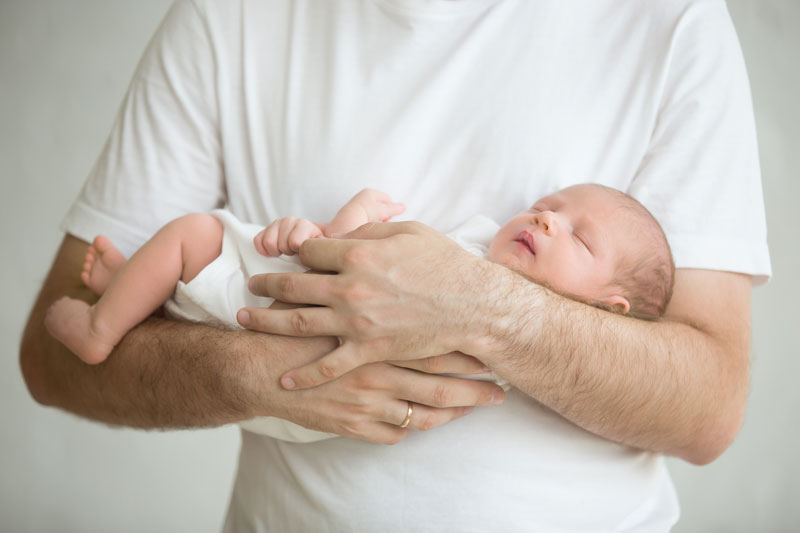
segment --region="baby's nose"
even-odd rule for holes
[[[553,236],[557,234],[557,226],[553,211],[542,211],[534,216],[534,221],[544,232],[547,236]]]

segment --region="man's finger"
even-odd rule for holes
[[[464,407],[482,405],[494,405],[502,403],[505,397],[505,393],[501,387],[493,383],[460,378],[410,372],[398,372],[393,385],[394,394],[403,399],[433,407],[445,408],[454,407]]]
[[[407,429],[411,429],[419,431],[426,431],[445,424],[470,413],[475,408],[473,407],[434,408],[422,404],[412,403],[412,413]],[[403,416],[407,415],[407,410],[403,410]]]
[[[476,374],[490,371],[481,361],[474,357],[458,352],[451,352],[449,353],[415,360],[393,361],[388,361],[393,365],[432,374]]]
[[[248,329],[267,333],[298,337],[338,336],[343,333],[336,316],[331,309],[324,307],[303,307],[291,309],[256,308],[243,308],[237,314],[237,320],[244,327]]]
[[[315,361],[302,367],[292,370],[283,375],[280,381],[282,386],[287,389],[305,389],[315,387],[337,378],[357,367],[369,362],[361,359],[359,354],[353,343],[345,343],[335,350]]]
[[[313,270],[331,272],[341,272],[344,266],[349,262],[361,262],[358,251],[363,249],[364,241],[377,240],[403,234],[420,235],[434,231],[430,228],[416,221],[406,221],[404,222],[368,223],[345,235],[334,235],[334,239],[315,240],[306,240],[300,248],[299,257],[302,263]]]
[[[401,222],[371,223],[365,224],[344,236],[345,239],[355,239],[372,240],[385,238],[400,234],[409,234],[420,235],[433,231],[429,227],[419,222],[413,221],[403,221]]]
[[[330,296],[332,282],[335,283],[334,277],[329,275],[308,273],[290,272],[292,273],[266,274],[257,274],[250,278],[248,286],[251,293],[261,296],[270,297],[284,302],[328,306],[333,302]]]
[[[310,239],[305,241],[300,248],[299,257],[301,262],[312,270],[323,272],[341,272],[349,265],[360,265],[367,264],[374,245],[369,241],[381,238],[379,235],[370,239],[358,239],[350,238],[348,233],[346,238],[318,239]],[[378,223],[374,224],[366,224],[365,226],[375,225],[380,226],[390,223]]]
[[[359,241],[335,239],[309,239],[304,242],[300,248],[299,253],[300,260],[304,265],[312,270],[323,272],[340,272],[347,252],[357,245]]]

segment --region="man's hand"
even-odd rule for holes
[[[310,390],[290,392],[277,390],[262,403],[271,406],[270,416],[278,416],[310,428],[377,443],[394,444],[408,436],[410,430],[429,430],[470,413],[476,405],[496,405],[503,402],[505,394],[501,387],[488,383],[436,375],[447,374],[469,375],[487,372],[487,368],[477,359],[459,352],[453,352],[423,359],[367,364],[357,368],[338,379]],[[296,366],[318,358],[320,348],[325,354],[333,349],[336,341],[332,338],[294,339],[287,337],[277,337],[288,342],[315,342],[317,350],[271,360],[273,365],[278,365],[280,374],[289,365]],[[300,306],[275,300],[269,309],[296,309]],[[398,427],[404,422],[410,404],[413,404],[413,413],[406,428]],[[256,335],[252,339],[253,343],[260,344],[261,337],[275,339],[274,335]]]
[[[384,363],[371,363],[359,367],[335,380],[313,389],[298,391],[283,391],[279,404],[284,410],[272,410],[272,415],[291,420],[306,427],[377,443],[394,444],[407,437],[410,430],[429,430],[470,413],[475,405],[502,404],[505,392],[499,386],[489,383],[429,374]],[[470,366],[469,357],[461,354],[462,361],[448,358],[434,364],[436,370],[451,373]],[[400,427],[406,416],[409,403],[413,404],[413,414],[407,428]]]
[[[377,361],[418,359],[462,349],[477,332],[470,331],[471,317],[480,311],[474,297],[465,295],[464,287],[480,283],[484,261],[463,250],[450,239],[420,223],[366,224],[348,235],[346,240],[306,240],[300,251],[300,260],[316,272],[336,272],[335,276],[316,273],[262,274],[251,278],[251,292],[283,301],[321,306],[289,310],[258,309],[250,308],[240,311],[238,319],[242,325],[254,330],[292,336],[337,336],[341,345],[331,353],[310,364],[283,375],[281,382],[288,389],[313,387],[334,379],[361,365]]]

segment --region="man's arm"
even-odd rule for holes
[[[337,334],[345,340],[338,349],[310,365],[288,373],[281,383],[302,388],[322,383],[359,363],[378,360],[388,352],[398,359],[429,350],[433,353],[458,350],[474,355],[526,393],[577,424],[601,436],[636,447],[671,454],[699,464],[710,462],[725,450],[738,432],[744,409],[748,377],[750,278],[742,275],[712,271],[678,270],[673,299],[662,322],[644,322],[616,315],[561,297],[498,265],[470,256],[442,235],[414,222],[360,227],[352,236],[367,239],[389,237],[376,241],[308,241],[301,249],[301,260],[316,269],[339,272],[338,276],[257,275],[255,291],[287,301],[320,304],[328,307],[283,311],[265,310],[251,314],[251,329],[297,335]]]
[[[87,366],[43,329],[43,318],[49,305],[64,294],[93,303],[97,298],[78,278],[88,244],[66,235],[31,313],[23,336],[20,361],[23,374],[33,397],[42,404],[54,406],[103,422],[141,427],[213,426],[254,416],[260,400],[251,394],[254,387],[245,381],[253,376],[240,367],[246,363],[226,355],[239,348],[240,336],[205,326],[151,318],[133,330],[124,338],[105,365]]]
[[[480,358],[497,373],[508,378],[517,387],[580,426],[603,437],[637,447],[677,456],[696,464],[707,464],[719,456],[734,440],[742,421],[748,389],[751,279],[747,276],[723,272],[682,269],[677,270],[674,295],[662,322],[647,322],[613,314],[564,298],[511,273],[502,273],[498,270],[492,276],[504,276],[503,289],[485,317],[494,322],[480,325],[487,333],[473,345]]]
[[[279,416],[316,429],[382,442],[397,442],[408,433],[391,424],[399,424],[405,416],[405,400],[421,403],[415,411],[419,413],[411,427],[427,430],[466,413],[463,407],[502,398],[502,390],[493,385],[428,375],[388,365],[375,365],[310,394],[281,391],[277,381],[279,375],[294,366],[311,361],[336,345],[335,338],[293,339],[244,331],[224,331],[206,326],[152,318],[131,331],[103,364],[92,366],[83,363],[49,335],[43,328],[43,317],[49,304],[64,294],[92,302],[96,297],[80,282],[79,275],[87,247],[84,241],[66,236],[29,318],[22,341],[20,362],[29,391],[38,402],[107,423],[149,428],[214,426],[258,416]]]

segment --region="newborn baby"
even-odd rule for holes
[[[49,308],[45,321],[48,331],[88,364],[103,362],[126,333],[162,305],[175,317],[237,328],[236,312],[243,307],[267,307],[273,299],[253,296],[246,287],[251,274],[306,270],[293,256],[307,238],[324,238],[352,231],[364,223],[386,221],[405,209],[382,192],[365,189],[344,205],[328,225],[293,217],[278,219],[266,228],[242,223],[226,211],[188,215],[168,223],[127,261],[106,237],[98,236],[88,250],[81,280],[101,298],[93,305],[64,296]],[[595,183],[569,187],[538,200],[531,209],[515,216],[502,227],[480,214],[447,235],[471,252],[505,266],[551,290],[602,309],[644,319],[656,319],[664,313],[672,292],[674,268],[669,247],[659,224],[639,202],[622,192]],[[335,436],[303,428],[280,419],[264,418],[242,423],[248,429],[286,440],[307,442]]]

